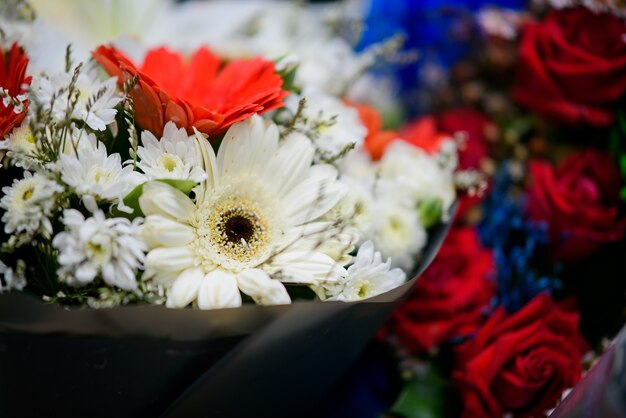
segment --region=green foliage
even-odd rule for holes
[[[390,414],[395,417],[412,418],[444,418],[458,416],[451,401],[454,397],[452,386],[440,370],[434,363],[425,364],[423,373],[417,374],[407,381],[396,401],[389,411]]]

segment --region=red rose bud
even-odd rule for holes
[[[523,29],[519,55],[519,65],[514,96],[518,103],[542,115],[562,123],[601,126],[609,125],[614,120],[614,107],[626,92],[626,43],[623,38],[626,28],[624,21],[610,14],[592,12],[585,7],[572,9],[554,10],[541,22],[527,24]]]
[[[621,181],[619,172],[610,154],[599,150],[589,149],[570,156],[555,168],[546,162],[532,160],[529,164],[531,183],[528,193],[528,212],[530,219],[546,223],[549,232],[551,251],[552,259],[570,262],[582,261],[606,243],[617,241],[623,238],[626,231],[626,219],[620,216],[618,207],[620,185]]]
[[[109,46],[101,46],[93,52],[94,59],[111,75],[117,76],[120,85],[137,75],[139,79],[131,94],[135,107],[135,117],[139,125],[160,137],[165,124],[171,120],[180,128],[184,128],[192,135],[193,127],[206,134],[217,134],[223,132],[234,123],[248,118],[256,113],[263,113],[284,105],[283,99],[289,93],[282,89],[283,81],[275,71],[274,62],[258,58],[225,62],[205,47],[199,48],[188,61],[182,55],[164,48],[153,49],[148,52],[142,66],[138,69],[124,54]]]
[[[0,88],[4,90],[10,97],[14,98],[25,93],[24,85],[29,85],[31,81],[31,77],[25,75],[29,60],[25,53],[17,44],[13,44],[8,50],[3,50],[0,46]],[[21,124],[26,115],[26,102],[23,111],[16,113],[13,105],[9,103],[7,107],[2,103],[2,98],[0,98],[0,140],[4,139],[13,129]]]
[[[388,331],[393,332],[407,349],[417,352],[427,352],[456,337],[469,335],[476,331],[485,318],[485,313],[495,293],[495,283],[490,279],[495,270],[492,252],[481,246],[476,229],[464,227],[452,229],[436,258],[419,279],[414,292],[410,297],[394,314],[388,324]]]
[[[456,352],[457,359],[453,378],[463,401],[462,418],[499,418],[508,413],[517,418],[544,417],[546,411],[554,407],[561,398],[563,391],[573,386],[579,381],[582,371],[582,355],[589,349],[579,333],[578,313],[564,311],[556,305],[548,295],[542,293],[515,314],[507,314],[502,307],[483,325],[474,338],[460,345]]]

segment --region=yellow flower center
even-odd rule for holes
[[[22,199],[25,201],[28,200],[33,196],[34,190],[31,186],[27,190],[26,189],[22,195]]]
[[[172,172],[177,168],[178,164],[176,157],[170,154],[163,154],[161,157],[161,164],[164,169],[169,172]]]

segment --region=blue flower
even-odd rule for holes
[[[495,177],[493,190],[484,203],[484,218],[478,229],[484,245],[493,249],[497,270],[498,290],[496,304],[502,305],[510,312],[515,312],[538,294],[545,291],[551,293],[561,287],[561,282],[556,276],[559,270],[558,266],[543,266],[538,252],[548,243],[547,225],[526,220],[524,210],[524,197],[513,194],[514,182],[510,174],[509,164],[505,163]]]
[[[459,60],[467,56],[475,46],[476,35],[477,31],[474,16],[484,6],[490,5],[519,10],[525,6],[526,0],[493,0],[489,1],[479,0],[372,0],[364,20],[365,30],[357,49],[363,49],[370,45],[380,42],[397,34],[402,34],[405,38],[404,51],[417,51],[420,59],[410,64],[396,64],[378,72],[391,73],[397,81],[404,100],[409,110],[415,113],[421,111],[420,89],[432,87],[445,81],[450,67]]]

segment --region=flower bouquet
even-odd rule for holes
[[[224,3],[177,6],[157,1],[141,1],[128,9],[105,2],[66,4],[67,16],[56,15],[47,2],[10,1],[2,6],[0,60],[0,129],[2,156],[0,283],[0,410],[3,416],[32,416],[64,413],[69,416],[248,416],[259,411],[272,416],[293,416],[303,394],[320,399],[351,362],[438,251],[454,209],[456,182],[473,190],[480,186],[470,173],[455,173],[457,140],[452,133],[425,148],[400,131],[384,129],[378,107],[393,114],[366,70],[395,53],[394,38],[357,55],[323,10],[280,3]],[[195,22],[222,16],[222,32]],[[156,16],[142,28],[137,20],[148,10]],[[126,23],[109,33],[102,29],[110,21]],[[315,415],[316,407],[296,415]],[[140,32],[125,36],[127,28]]]

